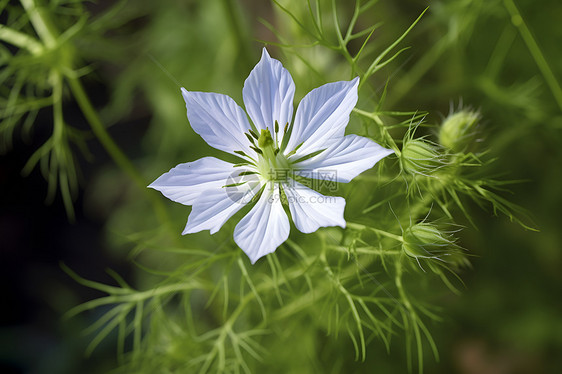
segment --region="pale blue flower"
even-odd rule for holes
[[[244,83],[243,95],[246,112],[226,95],[182,90],[187,109],[187,116],[193,129],[211,146],[242,158],[241,163],[235,165],[212,157],[206,157],[193,162],[180,164],[161,176],[150,185],[171,200],[193,207],[183,234],[209,230],[211,234],[217,232],[227,220],[247,204],[255,204],[234,229],[234,240],[254,264],[262,256],[273,252],[288,238],[290,229],[289,220],[282,203],[287,204],[296,228],[304,233],[312,233],[320,227],[337,226],[345,228],[346,224],[344,217],[345,199],[341,197],[325,196],[294,180],[301,177],[346,183],[392,152],[369,139],[355,135],[344,135],[350,114],[357,102],[359,78],[326,84],[313,90],[305,96],[298,107],[293,122],[293,101],[295,86],[291,76],[278,60],[272,59],[264,47],[261,59]]]

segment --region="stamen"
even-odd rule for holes
[[[246,171],[239,173],[238,176],[242,176],[249,175],[257,174],[257,172],[255,171]]]
[[[258,154],[262,154],[263,156],[263,154],[262,150],[254,146],[250,146],[250,148],[257,152]]]
[[[274,129],[275,130],[274,134],[274,140],[275,148],[278,149],[279,145],[279,140],[278,142],[279,136],[278,137],[279,128],[279,124],[277,120],[275,120]]]
[[[259,139],[259,136],[251,129],[249,129],[249,133],[257,140]]]
[[[255,145],[255,141],[253,137],[248,133],[244,133],[250,142],[251,144]]]
[[[292,131],[292,127],[290,126],[289,122],[287,122],[284,127],[283,134],[283,138],[281,144],[279,148],[284,151],[285,150],[287,145]]]
[[[294,150],[293,150],[287,154],[287,157],[294,155],[299,148],[304,144],[304,141],[302,142],[298,145],[296,146]]]
[[[316,156],[325,151],[325,149],[321,149],[323,150],[316,151],[304,156],[297,158],[299,159],[293,160],[291,161],[294,163],[298,163],[306,160]]]
[[[243,182],[235,183],[222,186],[222,188],[234,187],[242,185],[248,182],[246,181]]]
[[[234,153],[235,153],[242,156],[249,158],[251,158],[242,151],[235,150]]]

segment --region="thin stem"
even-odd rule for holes
[[[55,74],[54,78],[53,91],[53,119],[54,125],[53,136],[55,144],[60,144],[62,141],[64,129],[64,124],[62,106],[62,101],[63,85],[62,76],[59,74]]]
[[[386,231],[379,229],[373,228],[373,227],[357,223],[351,222],[347,222],[347,227],[351,228],[360,229],[364,229],[372,231],[382,236],[384,236],[393,239],[397,241],[402,242],[403,240],[402,236],[390,233]]]
[[[103,146],[120,168],[127,173],[142,190],[146,190],[147,183],[130,161],[113,140],[108,133],[103,125],[85,92],[79,79],[70,75],[66,75],[68,82],[77,102],[90,125],[94,133]],[[58,33],[55,27],[51,23],[49,17],[37,5],[35,0],[19,0],[25,9],[36,32],[47,48],[53,48],[58,44],[57,39]],[[169,226],[169,219],[162,203],[154,195],[148,194],[149,198],[158,217],[161,222]],[[8,32],[7,36],[14,40],[20,42],[27,42],[29,45],[29,40],[22,39],[16,34]],[[61,70],[73,71],[72,62],[68,61],[68,66],[64,66]],[[37,50],[38,47],[32,43],[27,48]],[[6,31],[3,27],[0,31],[4,31],[4,35],[6,35]],[[59,133],[55,136],[60,136],[60,130]]]
[[[63,77],[58,73],[53,74],[53,120],[54,126],[52,140],[53,138],[53,163],[56,161],[57,166],[52,168],[51,175],[54,175],[58,168],[59,180],[59,186],[67,215],[70,221],[73,222],[75,218],[73,207],[72,194],[69,186],[69,182],[67,172],[67,154],[63,150],[67,148],[65,136],[65,127],[62,104],[63,96]],[[54,198],[55,188],[52,188],[53,194],[51,198]]]
[[[511,21],[518,30],[522,37],[548,85],[560,109],[562,109],[562,90],[557,79],[552,71],[541,50],[531,33],[520,13],[513,0],[504,0],[505,5],[512,18]]]
[[[412,89],[418,82],[441,57],[447,49],[449,45],[449,41],[444,37],[433,45],[416,63],[408,72],[404,73],[401,79],[394,84],[393,89],[393,94],[386,99],[386,105],[391,108],[397,102],[407,93],[411,91]]]
[[[28,35],[15,30],[3,25],[0,25],[0,40],[11,44],[17,47],[22,49],[26,49],[33,54],[37,54],[43,51],[43,45],[34,38]]]
[[[402,265],[400,261],[395,261],[395,284],[397,289],[399,293],[400,300],[403,304],[403,308],[401,311],[404,327],[407,334],[410,324],[410,313],[414,313],[412,314],[415,315],[411,304],[405,293],[404,288],[402,282],[402,271],[403,273]],[[406,344],[406,349],[408,370],[411,372],[411,357],[410,338],[408,338]]]
[[[47,48],[54,48],[57,44],[56,32],[53,31],[53,28],[50,24],[49,20],[43,16],[41,9],[37,5],[35,0],[20,0],[21,3],[29,17],[30,21],[39,37],[43,41]]]
[[[502,33],[491,56],[485,72],[486,76],[492,80],[496,78],[498,74],[501,70],[506,57],[512,45],[516,35],[516,31],[511,27],[507,26]]]
[[[104,148],[116,163],[125,173],[129,175],[138,187],[146,191],[147,182],[140,174],[132,163],[117,145],[111,137],[103,125],[84,90],[80,80],[72,77],[68,77],[68,82],[76,100],[94,133]],[[158,217],[162,222],[168,224],[169,222],[166,211],[163,206],[160,200],[151,194],[148,194],[149,198]]]
[[[356,254],[373,255],[385,256],[388,255],[399,255],[404,252],[397,250],[386,250],[375,247],[369,246],[367,247],[359,247],[352,249]],[[327,248],[333,250],[339,252],[346,253],[350,252],[349,248],[345,246],[332,245]]]
[[[233,0],[223,0],[223,6],[232,30],[237,42],[243,60],[245,65],[250,67],[254,65],[253,58],[252,45],[248,42],[251,40],[247,35],[247,30],[243,27],[244,23],[240,16],[240,12],[238,8],[238,4]]]
[[[355,107],[352,111],[364,117],[371,119],[378,124],[381,131],[385,140],[386,140],[388,144],[396,154],[399,158],[401,153],[401,152],[393,138],[384,124],[382,120],[378,114],[361,110]]]

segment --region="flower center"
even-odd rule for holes
[[[280,149],[278,136],[279,130],[278,122],[276,120],[274,130],[274,137],[269,129],[261,130],[259,137],[254,131],[250,130],[249,134],[246,134],[251,143],[250,148],[254,150],[258,155],[257,163],[255,165],[258,172],[263,179],[267,181],[280,182],[284,182],[288,179],[290,171],[290,163],[287,158]]]
[[[261,152],[258,152],[258,163],[257,167],[260,174],[266,180],[277,182],[285,182],[288,177],[290,169],[288,160],[280,150],[276,140],[274,140],[269,129],[262,130],[258,139],[258,147]],[[275,133],[277,139],[277,132],[276,134]]]

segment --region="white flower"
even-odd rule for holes
[[[243,109],[226,95],[182,90],[187,109],[187,116],[193,129],[212,147],[240,157],[244,161],[235,165],[209,156],[196,161],[180,164],[161,176],[150,185],[171,200],[193,207],[183,234],[209,230],[211,234],[217,232],[227,220],[247,204],[257,201],[235,227],[234,240],[254,263],[263,256],[272,252],[288,238],[290,229],[289,220],[282,203],[287,204],[296,228],[304,233],[312,233],[320,227],[335,226],[346,227],[344,216],[345,199],[341,197],[325,196],[299,183],[294,179],[316,178],[321,181],[348,182],[392,152],[369,139],[355,135],[344,135],[350,114],[356,104],[359,78],[326,84],[313,90],[305,96],[298,107],[293,121],[293,101],[295,86],[291,76],[278,60],[272,59],[264,47],[261,59],[244,83],[243,99],[251,124]]]

